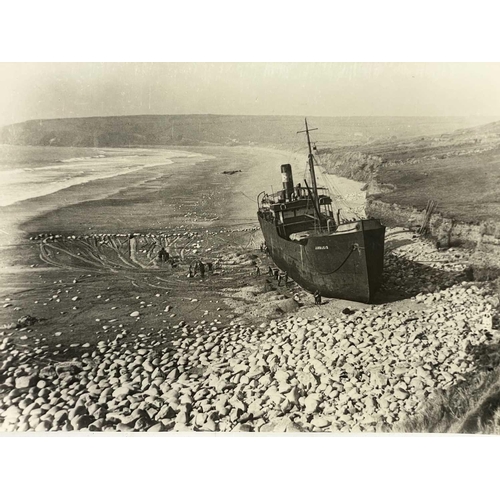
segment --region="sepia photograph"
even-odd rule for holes
[[[491,494],[496,462],[493,455],[500,428],[500,93],[500,65],[494,52],[495,14],[485,5],[474,9],[424,2],[403,7],[395,2],[343,4],[213,3],[116,5],[89,1],[84,5],[52,3],[4,6],[0,67],[0,434],[3,496],[138,498],[162,495],[213,498],[322,498],[336,495],[363,498],[475,497]]]
[[[1,307],[0,423],[2,432],[48,432],[391,433],[498,433],[500,424],[498,298],[500,267],[500,168],[500,105],[497,90],[499,63],[16,63],[3,65],[1,147]]]

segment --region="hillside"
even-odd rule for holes
[[[394,204],[424,210],[429,199],[437,201],[440,214],[462,221],[476,223],[498,218],[500,214],[499,188],[500,184],[500,121],[489,124],[445,134],[407,139],[386,141],[381,140],[354,148],[322,148],[319,155],[328,172],[371,183],[373,198],[388,204]]]
[[[303,138],[295,133],[303,127],[303,117],[293,116],[166,115],[71,118],[44,120],[33,120],[6,126],[0,129],[0,144],[102,147],[184,145],[258,145],[300,148],[305,146]],[[456,129],[484,123],[486,118],[444,117],[310,117],[310,126],[320,129],[314,135],[315,142],[324,147],[361,146],[386,141],[390,138],[402,139],[427,134],[438,134],[449,133]]]

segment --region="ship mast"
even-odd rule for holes
[[[296,133],[306,133],[307,140],[308,144],[309,153],[308,158],[310,174],[312,182],[313,203],[314,203],[316,210],[319,215],[320,212],[319,201],[315,171],[314,164],[314,160],[312,152],[310,137],[309,132],[314,130],[318,130],[317,128],[309,129],[308,127],[307,118],[305,118],[305,130]]]

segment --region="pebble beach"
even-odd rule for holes
[[[388,231],[384,284],[376,304],[368,305],[328,299],[316,307],[313,297],[293,284],[280,287],[264,273],[270,263],[260,250],[261,232],[250,222],[222,225],[221,197],[208,197],[205,204],[180,203],[174,220],[184,224],[169,232],[150,231],[141,235],[145,253],[133,261],[122,258],[120,242],[128,233],[31,233],[33,254],[18,285],[13,278],[0,297],[4,324],[0,326],[0,431],[157,432],[161,431],[258,432],[389,432],[416,415],[437,395],[466,380],[468,376],[491,365],[484,348],[498,341],[491,319],[499,301],[491,283],[473,281],[468,272],[470,250],[454,248],[440,252],[431,243],[408,230],[393,227]],[[148,253],[159,240],[170,242],[179,265],[170,271],[148,268]],[[186,280],[187,263],[200,256],[218,263],[213,274],[205,279]],[[247,167],[240,176],[230,176],[235,185],[259,180],[258,169]],[[209,182],[219,183],[221,167],[213,166]],[[358,199],[360,195],[351,187],[350,197]],[[255,265],[263,270],[261,277],[254,274]],[[49,212],[43,221],[57,220]]]

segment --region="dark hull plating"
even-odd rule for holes
[[[358,221],[361,229],[353,232],[312,235],[306,242],[290,241],[279,236],[275,225],[259,215],[259,221],[270,255],[278,267],[284,271],[301,286],[311,292],[318,290],[324,297],[331,297],[367,303],[371,302],[381,283],[383,269],[385,228],[378,221],[368,220]]]

